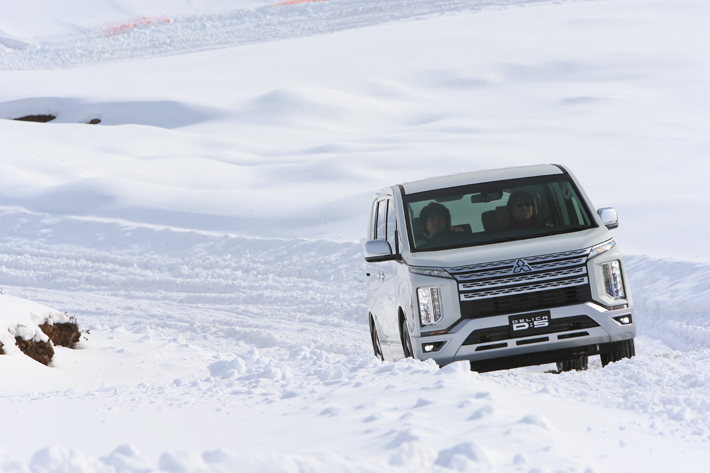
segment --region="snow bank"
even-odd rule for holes
[[[710,348],[710,278],[710,265],[702,263],[653,258],[641,256],[627,257],[627,269],[631,278],[631,288],[635,304],[639,313],[638,321],[639,333],[661,341],[672,349],[687,352]]]

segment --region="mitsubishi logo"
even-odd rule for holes
[[[514,273],[528,272],[532,271],[532,268],[522,259],[518,259],[515,264],[513,270]]]

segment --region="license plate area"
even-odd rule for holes
[[[515,338],[526,337],[532,335],[540,334],[549,332],[550,326],[550,311],[541,311],[538,312],[509,316],[509,333],[511,338]]]

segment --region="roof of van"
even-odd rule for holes
[[[547,164],[530,166],[512,167],[471,172],[431,178],[402,184],[406,194],[410,194],[432,190],[487,182],[536,176],[562,174],[566,173],[559,166]]]

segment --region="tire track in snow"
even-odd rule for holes
[[[42,215],[22,213],[20,218],[13,214],[0,216],[6,235],[0,246],[0,284],[6,293],[44,302],[77,316],[83,325],[122,326],[136,330],[149,326],[171,336],[183,335],[204,346],[230,351],[238,344],[249,346],[291,348],[306,346],[343,354],[369,354],[369,341],[366,322],[364,261],[360,244],[298,240],[268,240],[206,235],[193,232],[179,232],[66,219],[44,219]]]
[[[118,32],[99,28],[84,34],[41,39],[18,48],[0,45],[0,70],[20,70],[59,69],[112,61],[181,54],[228,47],[324,34],[390,22],[415,19],[434,15],[560,2],[547,0],[352,0],[331,0],[333,1],[287,5],[277,5],[255,8],[239,9],[219,14],[168,19],[142,24]]]

